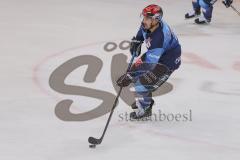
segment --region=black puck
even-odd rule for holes
[[[90,146],[89,144],[89,148],[96,148],[96,145],[95,144],[91,144]]]

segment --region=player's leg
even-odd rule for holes
[[[146,117],[148,117],[152,115],[152,107],[154,103],[154,100],[152,98],[152,92],[147,90],[144,88],[143,90],[138,86],[139,87],[135,87],[135,101],[131,106],[134,112],[131,112],[130,114],[130,118],[133,119],[140,119]],[[140,85],[142,84],[137,84]]]
[[[152,115],[152,107],[154,103],[154,101],[152,98],[152,92],[153,92],[158,89],[161,85],[165,83],[171,74],[172,72],[166,66],[161,64],[158,68],[159,73],[162,74],[156,79],[152,79],[151,81],[151,75],[149,76],[145,76],[141,77],[134,83],[135,87],[135,100],[136,100],[131,106],[134,111],[130,114],[130,118],[133,119],[140,119],[146,117],[148,117]]]
[[[203,15],[196,19],[195,20],[196,23],[199,24],[206,24],[211,22],[213,9],[213,5],[212,1],[208,0],[200,0],[200,3],[199,3],[202,9],[202,11]]]
[[[193,10],[192,10],[189,12],[185,14],[185,17],[186,19],[193,18],[200,15],[201,11],[200,9],[201,7],[199,3],[199,0],[192,0],[192,2]]]
[[[142,64],[140,68],[136,69],[135,71],[140,70],[144,71],[149,71],[149,68],[152,68],[151,65],[154,65],[155,70],[154,68],[151,72],[146,72],[151,74],[145,74],[145,76],[140,76],[138,80],[134,83],[135,87],[136,98],[136,102],[132,105],[133,110],[135,111],[131,113],[130,117],[134,119],[137,119],[150,116],[152,113],[152,106],[154,102],[152,98],[152,93],[156,90],[163,84],[165,83],[173,72],[174,70],[178,69],[181,63],[181,47],[180,45],[175,48],[164,53],[160,59],[158,64]]]

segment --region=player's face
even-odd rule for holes
[[[144,16],[142,22],[143,25],[145,29],[149,30],[150,29],[156,25],[157,24],[156,20],[150,17],[148,17]]]

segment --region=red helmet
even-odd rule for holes
[[[151,17],[155,19],[161,20],[163,15],[163,12],[161,7],[157,5],[153,4],[150,5],[144,8],[141,15],[145,17],[145,16],[147,17]]]

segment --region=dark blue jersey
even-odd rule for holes
[[[161,63],[165,64],[169,69],[173,70],[178,68],[180,64],[181,47],[180,46],[178,39],[169,26],[163,21],[161,21],[158,28],[151,33],[147,31],[141,26],[136,36],[137,39],[145,42],[146,46],[148,50],[142,57],[142,61],[146,63],[151,63],[155,64],[160,62]],[[174,50],[178,49],[178,51]]]

